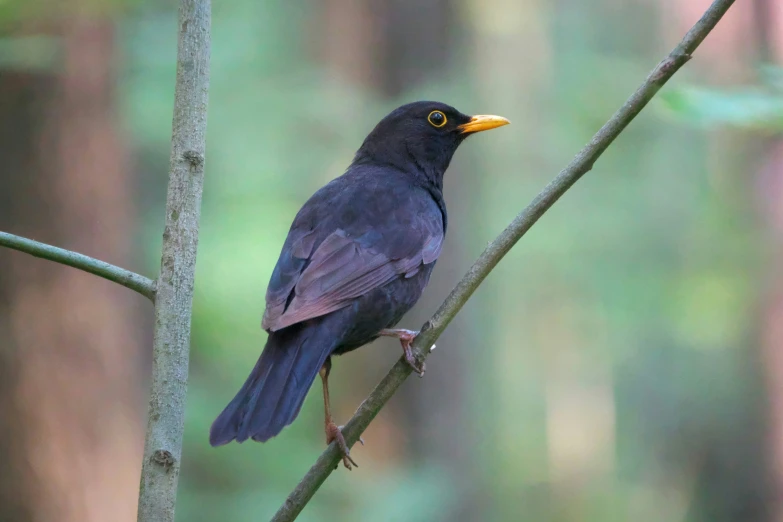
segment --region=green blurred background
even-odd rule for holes
[[[688,65],[593,167],[500,264],[438,342],[424,379],[409,379],[364,435],[367,445],[353,450],[359,469],[334,473],[299,518],[304,521],[783,521],[783,71],[783,7],[775,0],[738,1]],[[191,370],[178,517],[182,522],[268,520],[324,448],[320,386],[314,387],[297,422],[269,443],[208,447],[208,426],[245,379],[265,343],[260,324],[266,285],[293,215],[314,190],[342,173],[362,139],[382,116],[399,104],[424,98],[445,101],[468,113],[493,113],[508,117],[514,125],[472,139],[458,152],[445,180],[451,222],[445,247],[425,296],[400,326],[418,329],[487,244],[574,155],[706,9],[708,0],[459,0],[293,0],[286,2],[226,0],[214,3],[207,161],[194,305]],[[172,0],[0,0],[0,229],[73,249],[151,276],[158,270],[168,163],[176,48],[176,3]],[[134,521],[146,409],[153,309],[144,299],[101,279],[0,249],[0,462],[0,521]],[[344,422],[401,353],[396,341],[385,339],[334,361],[332,399],[338,422]]]

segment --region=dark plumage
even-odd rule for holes
[[[417,102],[400,107],[384,118],[368,135],[346,172],[316,192],[305,204],[294,219],[268,287],[262,327],[270,333],[261,357],[242,388],[211,426],[210,443],[214,446],[251,439],[263,442],[276,435],[296,418],[306,395],[320,371],[324,384],[327,441],[337,440],[345,456],[344,463],[350,468],[348,450],[329,413],[327,379],[332,355],[339,355],[357,348],[384,334],[400,337],[407,359],[421,373],[408,349],[416,332],[390,330],[420,297],[440,253],[447,225],[446,208],[442,193],[443,176],[459,144],[471,133],[503,125],[509,121],[495,116],[470,117],[443,103]]]

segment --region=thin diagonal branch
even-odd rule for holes
[[[127,270],[81,254],[0,231],[0,245],[29,254],[33,256],[63,264],[98,276],[126,287],[137,292],[153,301],[155,296],[155,281]]]
[[[413,346],[414,355],[420,362],[426,358],[432,345],[486,277],[518,241],[556,201],[588,171],[605,150],[647,104],[664,84],[690,59],[691,55],[732,5],[735,0],[715,0],[703,16],[691,29],[676,48],[652,70],[644,82],[577,155],[508,226],[486,249],[433,316],[423,327]],[[411,367],[401,358],[361,405],[342,431],[349,446],[353,445],[378,413],[412,371]],[[340,454],[334,442],[322,454],[289,496],[273,518],[271,522],[289,522],[294,520],[340,461]]]

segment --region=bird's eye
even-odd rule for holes
[[[431,112],[428,116],[428,120],[430,124],[437,128],[443,127],[447,123],[447,119],[444,113],[440,111],[436,110]]]

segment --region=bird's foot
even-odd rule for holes
[[[380,335],[395,337],[399,339],[404,353],[404,358],[414,371],[418,373],[419,377],[423,377],[426,370],[426,365],[423,361],[419,363],[414,356],[411,349],[412,344],[419,332],[405,329],[385,329],[380,332]]]
[[[360,436],[358,440],[358,441],[363,447],[365,444],[363,437]],[[341,433],[345,426],[343,425],[339,426],[338,427],[338,431],[339,429]]]
[[[326,425],[327,445],[333,443],[331,442],[336,441],[342,455],[343,464],[348,470],[352,470],[352,465],[358,468],[358,464],[350,457],[350,451],[341,432],[342,427],[339,427],[331,421]],[[364,443],[360,437],[360,441],[363,445]]]

